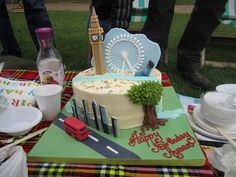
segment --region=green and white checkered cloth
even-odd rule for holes
[[[133,2],[133,6],[132,10],[131,19],[132,22],[145,22],[147,17],[148,12],[149,0],[134,0]],[[222,16],[221,19],[222,23],[225,24],[236,26],[236,0],[228,0],[228,1],[225,7],[225,11]]]
[[[236,26],[236,0],[228,0],[228,1],[225,8],[226,8],[224,13],[223,14],[221,18],[222,23],[224,24],[233,25],[231,26]]]
[[[133,2],[133,6],[131,16],[131,21],[134,22],[145,22],[147,17],[148,11],[149,0],[134,0]]]

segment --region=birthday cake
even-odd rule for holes
[[[141,105],[133,104],[126,95],[128,90],[134,85],[137,85],[143,82],[152,80],[161,83],[161,73],[157,69],[153,69],[149,77],[137,76],[132,76],[113,73],[107,73],[103,75],[95,75],[94,70],[92,69],[88,69],[78,74],[72,81],[73,85],[73,89],[74,93],[79,105],[83,108],[83,99],[87,100],[87,111],[92,113],[92,103],[94,99],[97,104],[106,107],[108,116],[108,118],[112,117],[116,117],[118,120],[118,124],[120,129],[124,129],[136,127],[142,125],[143,121],[144,115],[143,109]],[[161,103],[159,103],[157,109],[161,110]],[[108,119],[110,125],[111,123],[110,119]]]
[[[151,42],[142,34],[133,35],[121,29],[112,29],[105,36],[105,40],[103,41],[103,31],[100,27],[98,19],[93,8],[93,10],[90,22],[89,34],[93,52],[94,64],[92,68],[81,72],[73,78],[72,83],[74,97],[65,107],[28,156],[29,161],[41,161],[70,162],[93,164],[140,165],[152,165],[199,166],[203,165],[205,159],[188,121],[173,87],[167,87],[163,88],[161,85],[161,74],[156,68],[160,55],[160,49],[158,44]],[[84,127],[75,132],[74,128],[70,129],[72,133],[66,134],[63,127],[62,118],[65,122],[71,116],[76,117],[88,126],[88,137],[82,141],[78,141],[69,135],[81,135],[84,131]],[[168,119],[167,123],[163,125],[164,118]]]

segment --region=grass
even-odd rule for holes
[[[54,29],[55,33],[55,42],[59,51],[62,56],[65,63],[68,69],[78,70],[82,70],[85,66],[85,60],[87,56],[87,48],[88,38],[86,30],[86,22],[87,12],[64,12],[58,11],[56,12],[49,12],[50,18],[53,24]],[[22,13],[12,13],[11,16],[14,26],[15,34],[22,49],[23,55],[24,57],[32,60],[36,60],[37,56],[37,52],[33,45],[24,17]]]
[[[62,12],[64,11],[56,12],[50,11],[49,14],[54,27],[55,33],[55,40],[57,47],[63,58],[64,62],[69,70],[83,70],[86,66],[87,50],[88,38],[86,28],[86,22],[87,12]],[[173,85],[178,93],[191,96],[198,97],[203,93],[203,91],[194,89],[188,86],[181,78],[177,72],[175,67],[176,65],[176,46],[177,46],[187,21],[190,15],[176,14],[173,21],[169,41],[169,46],[168,50],[169,54],[169,66],[161,66],[159,69],[164,72],[167,72],[170,78]],[[15,33],[19,43],[22,48],[23,55],[24,57],[32,60],[36,60],[37,56],[37,52],[34,47],[28,31],[27,26],[22,13],[11,13],[12,22],[14,26]],[[206,75],[210,78],[215,86],[219,84],[226,83],[236,83],[236,70],[231,68],[224,68],[224,69],[209,67],[204,67],[200,70]],[[230,50],[223,50],[219,46],[216,48],[214,48],[207,52],[207,58],[215,57],[216,52],[217,57],[224,58],[232,57],[236,58],[236,53],[234,49]],[[222,25],[216,30],[220,32],[222,31],[233,32],[236,29],[228,26]],[[135,27],[140,27],[143,25],[140,23],[130,24]]]
[[[176,4],[179,5],[193,5],[195,2],[195,0],[176,0]]]

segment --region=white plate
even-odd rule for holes
[[[6,133],[12,136],[18,136],[23,135],[27,133],[36,125],[41,121],[43,116],[41,111],[39,109],[32,107],[9,107],[11,108],[1,109],[0,112],[0,132]]]
[[[214,125],[203,118],[201,114],[201,105],[199,105],[195,107],[193,113],[193,117],[192,117],[196,124],[207,131],[213,133],[213,134],[222,135],[216,130]],[[229,130],[226,129],[227,134],[232,135],[230,136],[235,136],[236,138],[236,127]]]
[[[221,140],[208,137],[207,137],[204,135],[200,134],[196,132],[194,132],[198,140],[204,141],[207,142],[212,143],[216,142],[217,143],[226,143],[229,141],[225,140]]]
[[[189,113],[188,116],[189,122],[191,126],[195,132],[199,133],[199,134],[204,136],[210,138],[217,140],[222,140],[222,141],[226,140],[223,136],[215,134],[212,133],[207,131],[199,126],[194,122],[193,118]],[[236,137],[233,137],[234,140],[236,140]]]
[[[216,87],[216,91],[226,93],[233,95],[235,95],[236,97],[236,84],[221,84],[223,85],[219,85]]]

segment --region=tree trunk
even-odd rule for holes
[[[143,125],[141,128],[143,131],[146,127],[147,131],[149,128],[153,128],[151,129],[154,130],[160,127],[158,126],[160,125],[165,125],[165,122],[168,121],[164,119],[160,119],[157,117],[156,108],[155,110],[155,105],[143,105],[144,116]]]

